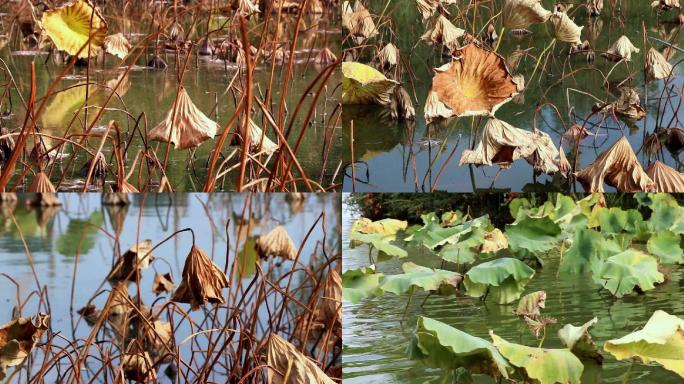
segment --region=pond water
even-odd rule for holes
[[[642,29],[643,21],[651,46],[662,52],[666,46],[662,40],[679,46],[684,40],[680,26],[669,23],[678,14],[674,10],[660,15],[651,9],[649,1],[606,1],[601,17],[590,19],[585,13],[585,8],[577,5],[568,12],[577,24],[583,27],[581,40],[589,40],[596,53],[596,60],[588,65],[583,55],[568,57],[568,44],[556,43],[541,81],[528,79],[536,64],[535,58],[525,57],[517,68],[529,86],[520,98],[507,103],[496,112],[496,117],[522,129],[532,130],[537,107],[546,103],[555,104],[562,118],[547,104],[536,115],[536,127],[549,134],[557,147],[564,130],[574,124],[584,125],[593,135],[580,142],[578,163],[582,169],[625,134],[635,152],[641,149],[645,134],[652,133],[657,126],[682,127],[681,112],[676,113],[684,78],[680,75],[670,80],[667,88],[674,87],[669,99],[674,107],[664,107],[669,98],[660,95],[666,90],[663,79],[644,86],[644,47]],[[427,125],[423,116],[424,103],[432,82],[433,70],[450,60],[440,56],[440,47],[420,42],[420,37],[426,30],[416,9],[415,2],[371,0],[363,3],[376,15],[383,13],[392,19],[383,25],[390,25],[393,33],[384,30],[369,42],[382,48],[387,42],[393,42],[400,50],[401,58],[409,65],[414,76],[403,74],[402,83],[412,97],[417,115],[415,122],[392,122],[388,112],[374,106],[345,105],[343,116],[345,139],[343,150],[350,157],[349,137],[351,122],[354,127],[354,159],[357,163],[355,190],[388,192],[441,190],[463,192],[490,188],[517,191],[582,189],[579,183],[570,186],[562,177],[543,175],[535,179],[530,165],[523,160],[516,161],[511,168],[497,175],[498,167],[474,167],[458,165],[461,153],[472,145],[471,127],[473,123],[482,128],[485,119],[468,117]],[[634,78],[624,84],[635,88],[648,115],[640,121],[615,120],[598,114],[590,117],[594,104],[601,102],[614,102],[619,96],[617,85],[629,76],[623,63],[618,66],[600,56],[622,35],[626,35],[641,51],[633,55],[629,68]],[[552,41],[550,25],[532,25],[532,35],[521,37],[505,32],[498,51],[506,58],[518,47],[537,57]],[[502,9],[503,0],[479,2],[477,32]],[[666,151],[660,161],[681,170],[679,161]],[[352,191],[351,169],[346,169],[343,191]],[[375,54],[374,48],[366,48],[359,61],[368,63]],[[462,15],[455,6],[450,6],[450,20],[461,20]],[[675,50],[669,61],[674,65],[684,58],[681,51]],[[565,139],[564,149],[569,161],[573,161],[572,148]],[[650,162],[642,150],[637,156],[645,168]],[[472,32],[472,10],[468,15],[468,32]],[[544,7],[550,10],[555,2],[542,0]],[[609,77],[610,87],[604,86],[604,76],[613,70]],[[561,75],[578,72],[560,82]],[[456,21],[455,26],[464,28],[463,21]],[[683,73],[679,64],[674,72]],[[501,25],[500,20],[496,26],[498,32]]]
[[[113,238],[119,233],[121,253],[139,241],[150,238],[155,245],[177,230],[190,227],[194,230],[195,241],[221,269],[229,268],[237,254],[240,267],[230,279],[233,285],[239,282],[243,288],[254,278],[258,257],[254,249],[255,237],[268,232],[279,224],[283,225],[297,246],[303,243],[300,262],[314,268],[326,261],[320,250],[324,245],[329,255],[339,251],[340,198],[338,194],[307,194],[304,201],[289,203],[285,194],[253,194],[243,217],[248,194],[190,194],[130,195],[132,205],[122,208],[102,207],[99,194],[70,194],[59,194],[64,206],[47,210],[28,209],[20,202],[14,209],[4,206],[0,214],[0,250],[2,262],[1,272],[10,276],[18,283],[18,293],[14,284],[0,275],[0,304],[4,309],[0,315],[0,325],[10,321],[17,294],[22,301],[29,299],[22,312],[22,316],[34,316],[38,310],[37,297],[28,295],[37,289],[36,279],[47,292],[51,313],[51,331],[72,340],[86,338],[92,330],[76,312],[94,298],[93,303],[101,310],[109,293],[93,297],[100,289],[111,290],[106,280],[114,259],[116,245]],[[179,285],[185,260],[192,244],[192,236],[186,232],[178,235],[153,252],[157,259],[141,275],[140,293],[143,303],[159,305],[166,301],[167,295],[155,296],[151,289],[156,272],[172,274],[175,284]],[[186,322],[181,322],[174,334],[184,360],[195,349],[207,343],[205,338],[197,338],[199,344],[180,342],[192,333]],[[271,280],[284,287],[288,279],[277,279],[291,269],[291,262],[278,263],[263,261],[259,263]],[[191,313],[193,319],[200,325],[212,311],[199,310]],[[261,305],[259,315],[267,325],[269,314]],[[294,284],[306,285],[305,276],[296,274]],[[215,381],[221,381],[222,369],[217,369],[212,374]],[[296,297],[307,299],[307,289],[297,291]],[[242,309],[248,313],[252,307],[250,298]],[[161,382],[170,382],[162,373],[164,366],[159,371]],[[226,232],[230,237],[230,252],[226,251],[227,243]],[[22,236],[30,253],[29,258],[21,240]],[[315,222],[324,211],[325,217],[314,226]],[[243,229],[238,232],[238,222],[244,222]],[[39,357],[32,361],[38,366],[42,361]],[[129,289],[133,297],[135,289],[134,283]],[[313,227],[309,237],[304,243],[307,232]],[[25,375],[14,379],[23,382]],[[180,304],[186,311],[190,305]],[[29,259],[35,268],[35,277]]]
[[[353,384],[386,383],[445,383],[442,371],[426,367],[422,362],[408,359],[407,350],[418,315],[430,317],[471,334],[489,340],[489,329],[510,342],[528,345],[540,344],[513,313],[514,305],[499,305],[468,297],[440,296],[432,295],[425,301],[426,292],[415,293],[403,316],[407,303],[407,295],[400,296],[385,294],[378,298],[364,300],[355,305],[345,301],[343,305],[343,337],[344,349],[343,362],[344,382]],[[562,348],[557,332],[566,323],[578,326],[597,316],[598,322],[589,331],[601,350],[605,341],[623,336],[643,326],[656,309],[684,317],[684,302],[680,299],[684,293],[683,272],[681,268],[668,271],[669,281],[644,295],[633,295],[617,300],[593,283],[590,276],[557,275],[557,255],[552,254],[546,268],[539,270],[527,287],[524,294],[540,290],[547,291],[546,309],[542,310],[543,315],[557,318],[557,324],[548,325],[544,345],[548,348]],[[630,361],[619,362],[605,352],[603,367],[586,362],[582,383],[622,383]],[[353,221],[359,217],[353,206],[343,205],[342,217],[344,270],[368,266],[367,248],[361,247],[350,249],[348,235]],[[682,379],[674,373],[656,365],[634,364],[629,379],[629,383],[655,383],[668,384],[681,383]],[[401,273],[401,262],[387,261],[378,264],[377,271],[388,274]],[[409,249],[409,260],[420,260],[421,265],[429,265],[418,249]],[[495,383],[488,376],[475,376],[475,383]],[[439,261],[435,258],[433,267],[439,267]]]
[[[295,62],[286,97],[286,126],[292,118],[296,105],[303,99],[302,109],[294,118],[293,128],[289,138],[293,148],[300,130],[307,128],[298,152],[298,159],[308,177],[314,180],[322,179],[326,187],[334,182],[333,176],[341,160],[338,113],[333,111],[337,103],[334,87],[340,80],[336,70],[319,99],[310,123],[306,123],[306,115],[313,102],[316,89],[305,95],[305,90],[324,69],[312,61],[321,48],[326,46],[339,55],[339,24],[336,14],[305,15],[296,49]],[[170,65],[165,71],[154,70],[146,66],[155,53],[154,44],[150,44],[125,78],[118,90],[121,98],[114,97],[108,105],[109,110],[93,126],[101,130],[112,120],[116,120],[128,140],[133,136],[133,145],[128,152],[127,173],[139,149],[145,149],[139,134],[132,129],[143,112],[140,129],[149,131],[162,121],[172,107],[178,90],[177,60],[182,65],[185,55],[177,59],[174,51],[160,48],[160,56]],[[50,97],[45,111],[39,119],[39,128],[46,134],[63,137],[83,133],[112,91],[104,86],[113,86],[122,77],[131,57],[120,68],[121,60],[108,54],[105,60],[93,64],[89,72],[91,83],[88,98],[88,119],[85,118],[87,68],[74,67],[55,89],[60,92]],[[238,65],[213,57],[196,55],[194,50],[184,75],[183,84],[191,99],[200,110],[219,124],[219,135],[234,113],[237,96],[228,86],[244,82],[244,76],[236,76]],[[0,46],[0,76],[4,85],[9,79],[4,68],[5,64],[17,83],[23,98],[27,100],[30,89],[30,64],[35,62],[39,103],[66,64],[61,55],[32,51],[17,35],[10,6],[0,4],[0,35],[15,37]],[[167,173],[174,191],[196,191],[202,188],[207,176],[208,160],[217,140],[208,140],[199,147],[192,163],[188,151],[171,149]],[[147,12],[136,2],[123,14],[114,5],[103,8],[104,17],[108,20],[110,33],[123,32],[134,46],[152,32]],[[228,17],[221,12],[213,16],[210,23],[208,11],[197,11],[179,19],[194,42],[205,35],[208,23],[214,32],[211,36],[217,46],[228,37],[235,36],[235,29],[228,30]],[[74,165],[66,169],[67,160],[59,161],[50,175],[55,185],[65,173],[66,177],[57,187],[62,190],[82,190],[84,179],[82,168],[88,158],[79,151]],[[15,89],[10,92],[12,116],[0,120],[0,126],[16,132],[24,123],[25,107]],[[254,94],[262,99],[269,87],[271,64],[262,59],[254,73]],[[284,88],[287,64],[275,66],[272,90],[272,114],[278,119],[278,104]],[[280,24],[280,34],[283,45],[292,39],[296,15],[284,15]],[[252,17],[249,22],[251,43],[257,45],[264,21],[262,17]],[[252,119],[260,126],[268,128],[267,136],[277,143],[277,137],[256,105]],[[140,182],[144,182],[147,173],[135,170],[130,180],[142,190],[146,185],[139,185],[138,174],[142,173]],[[234,190],[235,177],[229,177],[218,187],[224,190]],[[167,145],[151,142],[163,162]],[[96,137],[87,142],[93,151],[99,146],[100,138]],[[3,113],[8,111],[10,103],[2,96],[0,104]],[[107,144],[103,150],[110,160],[111,145]],[[228,155],[237,146],[226,148],[223,154]],[[54,140],[46,139],[48,148],[54,146]],[[65,152],[70,155],[75,150],[69,145]]]

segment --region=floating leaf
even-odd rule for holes
[[[476,257],[479,252],[480,248],[485,242],[485,231],[480,228],[473,228],[472,230],[460,236],[457,243],[451,244],[446,244],[439,252],[439,257],[446,261],[458,264],[469,264],[474,262]]]
[[[96,8],[87,0],[75,0],[60,7],[44,12],[42,18],[42,27],[58,49],[64,51],[72,56],[78,54],[78,58],[87,58],[89,54],[95,57],[102,46],[107,35],[107,23]],[[85,46],[90,38],[90,47]]]
[[[534,275],[535,271],[520,260],[511,258],[502,258],[480,264],[472,268],[466,273],[464,281],[468,296],[474,297],[481,297],[490,294],[498,304],[507,304],[512,302],[519,298],[525,287]]]
[[[529,378],[537,381],[541,384],[552,384],[556,383],[569,384],[581,383],[581,378],[584,367],[580,360],[568,349],[551,349],[535,348],[508,342],[490,331],[490,335],[493,341],[493,344],[499,351],[511,364],[524,370]]]
[[[491,376],[508,378],[509,373],[512,369],[506,360],[489,341],[466,333],[439,321],[419,315],[409,350],[411,358],[424,360],[431,365],[445,369],[456,369],[460,367],[467,368],[470,372],[487,374]]]
[[[414,287],[422,289],[426,291],[437,291],[441,287],[446,285],[454,287],[458,286],[462,280],[462,276],[458,273],[445,270],[424,267],[411,262],[407,262],[402,265],[403,274],[393,275],[387,275],[380,287],[382,291],[398,294],[408,293]]]
[[[655,362],[667,369],[676,373],[684,378],[684,320],[676,316],[671,315],[661,310],[656,310],[643,328],[621,338],[607,341],[604,345],[604,349],[613,355],[618,360],[638,358],[645,364]]]
[[[622,252],[622,249],[614,242],[604,238],[600,233],[592,229],[580,229],[574,235],[571,246],[563,256],[561,264],[562,270],[574,273],[580,273],[588,270],[591,265],[600,261],[608,257]]]
[[[664,275],[658,271],[658,264],[655,258],[633,249],[629,249],[621,253],[610,257],[596,267],[594,279],[599,283],[617,297],[621,297],[632,292],[636,289],[643,291],[654,289],[656,284],[664,282]]]
[[[342,276],[343,294],[343,299],[355,304],[366,298],[381,295],[382,293],[380,286],[381,281],[385,275],[375,272],[375,265],[370,265],[372,266],[348,270],[344,272]]]

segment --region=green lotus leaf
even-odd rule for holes
[[[580,360],[568,349],[551,349],[535,348],[508,342],[490,331],[490,335],[493,341],[493,344],[499,351],[511,364],[524,370],[527,376],[531,379],[535,380],[541,384],[552,384],[557,383],[566,384],[581,383],[581,378],[584,367]]]
[[[464,282],[468,295],[472,297],[482,297],[489,292],[497,303],[502,304],[507,304],[519,299],[525,287],[534,275],[535,271],[520,260],[512,258],[502,258],[480,264],[470,269],[465,276]]]
[[[357,269],[351,269],[344,272],[342,276],[343,295],[343,299],[355,304],[368,297],[380,296],[382,292],[379,287],[384,275],[380,273],[375,273],[375,265],[368,266]]]
[[[602,362],[603,358],[592,338],[588,329],[599,321],[595,316],[593,319],[578,327],[571,324],[567,324],[558,331],[558,335],[563,344],[575,354],[578,358],[587,358]]]
[[[463,367],[474,373],[484,373],[496,378],[501,377],[507,378],[512,368],[495,347],[487,340],[473,336],[450,326],[442,322],[423,316],[418,316],[417,325],[409,349],[410,358],[424,360],[428,365],[446,369],[454,370]]]
[[[684,320],[660,310],[653,312],[653,314],[642,330],[636,331],[621,338],[607,341],[604,345],[604,349],[611,354],[618,360],[638,358],[645,364],[655,362],[684,378]]]
[[[668,264],[680,264],[684,263],[683,253],[684,253],[680,245],[681,239],[680,235],[674,233],[668,230],[663,230],[654,233],[647,243],[648,252],[658,257],[661,263]]]
[[[505,233],[508,238],[511,250],[515,251],[521,249],[527,250],[533,252],[542,252],[547,251],[555,247],[557,242],[560,240],[561,230],[558,224],[548,217],[538,218],[527,217],[520,220],[515,225],[506,225]]]
[[[353,244],[351,245],[361,243],[371,245],[379,251],[390,256],[401,258],[407,257],[408,253],[400,247],[392,243],[395,235],[387,236],[379,233],[367,234],[356,232],[351,232],[349,237]]]
[[[437,247],[459,242],[460,237],[468,233],[475,228],[480,228],[490,226],[489,216],[485,215],[452,227],[442,227],[439,223],[439,221],[434,213],[421,216],[424,222],[424,226],[416,231],[404,240],[421,244],[433,251]]]
[[[440,269],[434,269],[417,265],[411,262],[407,262],[402,265],[403,274],[393,275],[387,275],[380,287],[381,290],[399,295],[408,292],[415,287],[420,288],[426,291],[437,291],[443,286],[447,285],[457,287],[462,280],[462,276],[458,273]]]
[[[641,204],[650,208],[652,213],[648,223],[651,228],[652,232],[656,232],[664,230],[670,230],[675,233],[680,234],[684,234],[684,207],[681,207],[673,196],[665,193],[650,193],[648,194],[638,194],[637,198]]]
[[[474,262],[476,256],[479,252],[480,247],[485,243],[485,231],[480,228],[474,228],[469,232],[461,236],[456,244],[448,244],[441,248],[439,255],[443,260],[458,264],[470,264]]]
[[[647,225],[643,220],[641,213],[636,209],[623,210],[614,206],[613,208],[603,208],[598,211],[598,218],[602,233],[612,235],[628,234],[644,240],[649,237],[646,235],[650,232]]]
[[[342,100],[344,104],[367,104],[388,105],[390,101],[390,96],[397,82],[386,77],[382,73],[370,66],[356,62],[342,62]]]
[[[87,58],[89,54],[95,57],[103,45],[108,29],[106,22],[89,0],[75,0],[58,8],[45,11],[42,16],[42,25],[45,32],[50,38],[57,48],[73,56],[77,54],[79,58]],[[90,38],[90,47],[81,48],[87,44]]]
[[[588,269],[594,263],[623,251],[613,240],[606,239],[598,232],[592,229],[580,229],[574,235],[572,244],[563,256],[561,264],[561,270],[565,272],[581,273]]]
[[[444,212],[441,217],[441,225],[445,227],[454,226],[463,223],[464,215],[459,211],[450,211],[448,212]]]
[[[511,216],[517,220],[518,217],[524,217],[529,216],[529,213],[533,206],[529,199],[525,198],[514,198],[508,205]]]
[[[637,288],[642,291],[647,291],[655,288],[655,284],[664,282],[664,275],[658,271],[658,266],[657,259],[634,249],[629,249],[621,253],[610,257],[603,262],[595,264],[598,266],[594,269],[594,277],[598,283],[608,290],[617,297],[621,297],[632,292]]]

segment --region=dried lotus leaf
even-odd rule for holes
[[[108,25],[100,13],[93,5],[90,0],[75,0],[54,9],[45,11],[42,16],[42,28],[58,49],[64,51],[68,54],[73,56],[77,54],[79,58],[87,58],[89,54],[95,57],[103,45],[107,35]]]
[[[162,274],[157,272],[154,279],[153,283],[152,290],[155,295],[158,295],[162,293],[167,293],[172,292],[175,287],[172,277],[170,273]]]
[[[289,235],[283,226],[279,225],[266,235],[261,235],[256,241],[255,248],[260,257],[267,258],[270,256],[278,256],[290,260],[295,260],[297,256],[297,249]]]
[[[216,266],[204,251],[197,246],[193,245],[186,259],[182,275],[182,280],[180,285],[172,297],[171,301],[191,304],[191,310],[195,310],[207,303],[222,304],[226,303],[220,290],[229,286],[229,282],[224,272]]]
[[[502,12],[503,24],[507,29],[518,30],[526,29],[533,24],[543,23],[550,17],[551,13],[543,7],[540,0],[506,0]]]
[[[297,384],[301,383],[314,384],[332,384],[336,383],[332,380],[320,369],[316,363],[298,351],[296,347],[278,335],[272,334],[269,341],[267,355],[268,367],[273,368],[268,370],[268,384]]]
[[[36,344],[47,330],[50,316],[41,313],[33,318],[21,318],[8,322],[0,327],[0,380],[5,378],[7,368],[20,365],[32,352]]]
[[[646,173],[653,181],[655,184],[656,192],[673,193],[680,193],[684,192],[684,174],[676,170],[657,160],[647,168]]]

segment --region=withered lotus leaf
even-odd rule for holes
[[[344,1],[342,7],[342,26],[350,32],[354,36],[367,39],[375,36],[378,32],[374,22],[370,13],[363,5],[360,1],[357,0],[352,7],[348,1]]]
[[[559,153],[546,133],[540,132],[532,132],[517,128],[501,120],[490,118],[487,122],[481,135],[477,137],[477,142],[473,150],[465,150],[462,154],[459,165],[467,164],[486,165],[497,164],[503,168],[508,168],[514,160],[524,158],[541,169],[553,169],[554,165],[543,163]],[[557,165],[553,171],[557,171]]]
[[[531,137],[532,135],[533,151],[529,156],[525,156],[526,161],[532,165],[535,172],[538,174],[542,173],[553,174],[559,171],[559,152],[548,134],[540,131],[530,132]]]
[[[396,120],[398,119],[411,120],[415,120],[415,109],[411,100],[411,98],[406,89],[402,86],[398,85],[394,90],[392,99],[390,105],[390,111],[392,119]]]
[[[621,61],[619,60],[631,61],[631,53],[637,53],[641,50],[634,46],[627,36],[624,35],[619,38],[615,42],[606,52],[602,53],[602,56],[612,61]]]
[[[576,141],[581,140],[593,134],[586,129],[583,125],[574,124],[565,131],[562,135],[564,139],[572,142]]]
[[[451,110],[453,116],[491,115],[501,106],[513,98],[518,92],[518,88],[507,68],[503,58],[494,52],[483,49],[472,43],[458,50],[454,54],[457,58],[453,61],[435,70],[435,76],[433,77],[432,90],[443,104]]]
[[[462,37],[465,33],[465,30],[456,27],[445,17],[443,15],[439,15],[432,26],[421,36],[421,39],[432,44],[442,44],[451,51],[458,49],[458,38]]]
[[[157,320],[153,322],[151,327],[145,322],[145,340],[146,344],[149,348],[151,355],[156,358],[167,354],[169,350],[172,350],[171,342],[173,339],[173,331],[170,323]],[[172,358],[170,355],[165,361]]]
[[[527,29],[530,25],[544,22],[550,17],[551,13],[543,7],[540,0],[506,0],[502,11],[503,23],[504,26],[509,29]]]
[[[35,345],[48,328],[48,323],[51,316],[40,313],[33,318],[21,318],[8,322],[0,327],[0,380],[5,378],[7,368],[19,365],[30,355]]]
[[[45,11],[42,16],[42,27],[57,48],[71,55],[75,55],[81,50],[77,57],[81,58],[87,58],[89,53],[93,56],[97,55],[102,46],[107,35],[108,26],[101,14],[93,5],[90,0],[74,0],[52,10]],[[81,48],[90,40],[90,47]]]
[[[49,178],[43,171],[40,171],[34,178],[29,186],[28,185],[27,192],[33,193],[33,195],[29,202],[31,206],[47,207],[60,206],[61,202],[55,193],[56,190]]]
[[[439,2],[438,0],[417,0],[416,5],[419,12],[420,12],[424,21],[430,18],[438,8]]]
[[[147,268],[149,265],[155,258],[150,252],[152,248],[152,241],[148,239],[131,247],[122,255],[117,260],[108,276],[108,281],[137,281],[138,273],[143,269]]]
[[[620,90],[620,97],[612,106],[617,114],[632,120],[640,120],[646,116],[646,112],[640,104],[640,99],[638,94],[634,88],[628,87],[622,87]]]
[[[162,274],[157,272],[154,279],[153,284],[152,291],[157,295],[164,293],[172,292],[175,287],[170,273]]]
[[[77,311],[77,313],[82,316],[88,325],[94,325],[100,313],[97,308],[94,304],[88,304]]]
[[[229,282],[224,272],[212,262],[203,249],[193,245],[186,259],[183,271],[181,284],[175,292],[171,300],[175,302],[191,304],[191,310],[195,310],[207,303],[222,304],[226,303],[220,290],[229,286]]]
[[[297,255],[297,250],[294,243],[285,229],[281,224],[265,235],[260,235],[255,244],[255,249],[261,258],[267,258],[270,256],[277,256],[291,260],[295,260]]]
[[[655,184],[642,168],[631,146],[626,138],[624,136],[608,149],[599,155],[593,163],[575,175],[587,192],[604,192],[604,182],[611,186],[615,187],[618,191],[627,193],[638,192],[653,192],[656,188]]]
[[[558,166],[560,174],[563,176],[567,178],[570,174],[572,167],[568,160],[562,147],[560,147],[559,150],[559,162]]]
[[[428,124],[441,119],[447,119],[454,116],[453,111],[447,107],[444,103],[441,102],[436,92],[431,90],[428,94],[425,104],[424,109],[424,118]]]
[[[342,62],[342,100],[344,104],[377,104],[383,106],[390,104],[390,96],[397,82],[386,77],[380,72],[374,68],[364,64],[356,62]]]
[[[212,120],[196,107],[183,87],[180,87],[177,99],[177,104],[175,110],[175,120],[174,117],[174,109],[172,105],[165,119],[149,132],[148,136],[152,140],[163,142],[170,141],[176,149],[186,149],[198,146],[205,141],[214,137],[218,128],[217,123]]]
[[[157,374],[152,360],[146,350],[141,352],[125,353],[122,358],[122,369],[126,379],[142,383],[153,382],[157,380]]]
[[[397,64],[399,55],[399,49],[395,45],[390,42],[381,49],[378,54],[378,59],[382,67],[387,69],[393,67]]]
[[[581,33],[583,27],[577,26],[571,18],[564,12],[553,12],[550,19],[554,29],[554,35],[557,40],[575,45],[582,44]]]
[[[268,384],[334,384],[335,382],[331,379],[320,369],[316,363],[300,352],[298,351],[296,347],[278,335],[272,334],[268,345],[267,360],[269,368],[268,373]]]
[[[647,168],[646,173],[653,181],[657,192],[672,193],[680,193],[684,192],[684,174],[657,160]]]
[[[132,309],[130,304],[130,297],[127,285],[123,282],[119,282],[114,285],[111,291],[109,300],[111,303],[107,315],[117,317],[125,315],[129,313]]]
[[[117,34],[107,36],[104,40],[104,46],[106,52],[121,59],[123,59],[128,55],[131,45],[125,36],[121,33],[115,33]]]
[[[235,0],[235,4],[234,7],[238,13],[246,17],[247,17],[253,14],[260,13],[259,6],[250,0]]]
[[[330,64],[336,61],[337,57],[329,48],[325,47],[326,48],[321,49],[315,58],[314,61],[315,64],[324,65]]]
[[[666,78],[670,76],[673,70],[673,67],[661,53],[652,47],[648,52],[646,58],[646,76],[648,80],[657,80]]]
[[[653,8],[657,8],[662,11],[666,11],[675,8],[680,8],[680,5],[679,0],[655,0],[650,3]]]
[[[334,321],[341,322],[342,316],[342,292],[341,277],[337,270],[333,269],[328,276],[325,284],[324,294],[322,302],[322,310],[323,320],[325,324],[329,324]]]
[[[263,130],[250,118],[249,124],[250,146],[251,151],[258,153],[263,152],[267,154],[272,154],[278,149],[278,145],[266,136]],[[236,136],[237,143],[241,144],[241,140]]]

